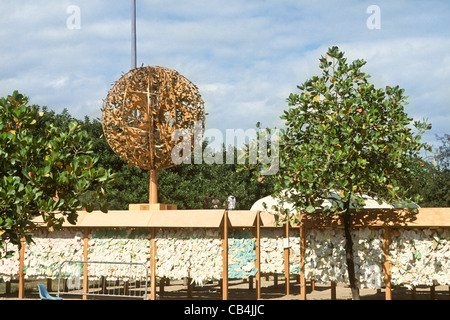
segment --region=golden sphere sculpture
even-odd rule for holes
[[[194,84],[174,70],[156,66],[135,68],[122,76],[113,86],[109,92],[102,108],[102,123],[105,136],[112,149],[129,164],[147,170],[156,170],[168,168],[174,165],[171,159],[171,150],[179,141],[172,141],[172,135],[175,130],[179,129],[188,134],[192,134],[195,122],[200,121],[203,129],[205,120],[204,103],[198,90]],[[192,147],[195,140],[192,138]]]
[[[187,79],[172,69],[157,66],[137,67],[124,75],[113,85],[103,104],[102,111],[102,124],[105,137],[113,151],[129,164],[150,171],[150,181],[149,204],[157,204],[157,170],[165,169],[174,166],[172,159],[172,148],[181,141],[171,138],[175,130],[190,138],[192,151],[197,138],[194,134],[199,127],[203,130],[205,118],[204,103],[196,86]],[[189,139],[183,138],[183,145],[189,144]],[[191,156],[187,154],[182,157]]]

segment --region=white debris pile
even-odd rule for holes
[[[174,229],[160,230],[157,235],[156,239],[157,253],[157,263],[156,267],[158,276],[176,279],[181,279],[185,277],[191,278],[196,284],[201,285],[204,281],[221,278],[223,265],[222,256],[222,240],[219,230],[213,229],[185,228],[187,229]]]
[[[104,261],[105,263],[89,263],[89,279],[98,279],[103,276],[108,280],[116,280],[120,279],[125,280],[134,279],[138,278],[143,279],[147,276],[150,256],[150,242],[148,232],[129,229],[105,230],[99,229],[91,232],[88,243],[89,247],[88,252],[88,257],[90,261]],[[115,264],[106,262],[121,262],[125,264]],[[140,264],[126,264],[130,262]],[[145,267],[141,265],[145,263]]]
[[[75,261],[82,260],[83,256],[82,234],[79,230],[73,229],[67,229],[59,231],[51,232],[43,230],[34,231],[33,238],[34,242],[27,245],[25,250],[24,269],[26,279],[37,279],[50,278],[54,279],[58,277],[59,266],[63,261],[68,260]],[[69,265],[67,262],[61,272],[63,275],[68,276],[79,273],[79,266],[74,264]]]
[[[18,246],[11,243],[8,239],[5,243],[5,252],[2,254],[5,254],[7,250],[12,252],[12,257],[0,259],[0,280],[7,282],[18,279],[19,261],[19,253]]]
[[[391,277],[392,284],[402,284],[409,288],[413,286],[423,285],[430,286],[434,284],[445,285],[450,285],[450,229],[414,229],[410,230],[397,230],[392,233],[392,239],[390,247]]]
[[[333,229],[322,229],[318,230],[308,230],[307,239],[307,247],[305,255],[305,275],[307,279],[313,279],[325,283],[332,281],[344,283],[348,283],[348,279],[347,264],[345,258],[345,239],[343,230]],[[352,231],[355,268],[356,279],[360,288],[367,288],[376,289],[381,288],[383,281],[383,273],[382,268],[383,260],[382,241],[383,237],[382,230],[374,230],[367,228],[363,228]]]
[[[257,271],[255,264],[256,258],[256,240],[253,236],[252,233],[247,230],[233,230],[228,239],[228,277],[231,279],[244,279],[256,275]]]
[[[284,273],[284,262],[283,231],[279,228],[276,229],[261,229],[260,236],[260,255],[261,273]]]

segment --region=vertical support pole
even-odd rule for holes
[[[411,300],[416,300],[416,288],[414,285],[411,289]]]
[[[434,283],[431,287],[430,285],[430,299],[432,300],[436,300],[435,287]]]
[[[154,204],[158,203],[158,199],[157,182],[157,170],[153,169],[151,170],[150,171],[150,176],[149,195],[149,202],[150,204]]]
[[[331,284],[331,300],[336,300],[337,298],[336,289],[336,285],[337,285],[335,281],[332,281]]]
[[[131,34],[131,69],[135,69],[137,66],[137,55],[136,26],[136,0],[132,0],[132,13]]]
[[[289,221],[285,224],[284,233],[284,238],[287,239],[285,243],[284,252],[284,266],[285,286],[285,294],[288,295],[290,294],[290,263],[289,259],[290,251],[290,246],[286,245],[289,240],[289,225],[290,225]]]
[[[257,214],[256,231],[256,245],[255,252],[256,256],[255,267],[257,268],[257,272],[255,277],[256,279],[256,298],[257,300],[261,299],[261,270],[260,249],[260,225],[261,227],[260,218],[260,213],[258,210]]]
[[[83,265],[83,296],[82,300],[87,300],[87,295],[89,292],[89,279],[88,268],[88,264],[85,262]],[[89,258],[88,254],[89,244],[88,245],[89,237],[88,239],[89,233],[89,229],[85,229],[84,231],[83,246],[83,260],[87,262]]]
[[[300,226],[300,299],[302,300],[306,300],[306,287],[305,268],[305,263],[306,241],[306,230],[305,226],[301,225]]]
[[[222,299],[224,300],[228,300],[228,212],[226,209],[223,217],[222,244],[223,248],[222,252],[223,260],[222,283]]]
[[[389,248],[391,240],[390,232],[390,228],[386,227],[384,229],[384,233],[382,246],[384,254],[384,259],[383,268],[385,287],[385,299],[387,300],[392,300],[391,285],[390,262],[389,259]]]
[[[53,283],[52,284],[52,280],[51,278],[47,278],[47,291],[49,292],[53,291],[52,285]]]
[[[9,282],[6,282],[5,287],[5,292],[6,294],[10,294],[11,292],[11,281],[7,281]]]
[[[151,276],[150,291],[150,299],[152,300],[156,300],[156,250],[157,252],[156,243],[156,237],[157,231],[154,227],[151,230],[151,248],[150,269]]]
[[[192,298],[193,289],[194,287],[194,283],[192,282],[192,278],[188,277],[187,294],[188,298]]]
[[[160,281],[160,287],[159,285],[160,289],[159,287],[160,292],[160,296],[163,292],[164,294],[165,280],[164,282],[165,278],[161,278]]]
[[[24,286],[24,281],[25,273],[23,269],[24,269],[24,263],[26,246],[26,242],[24,237],[23,236],[20,238],[21,248],[19,252],[19,279],[18,298],[20,299],[24,299],[25,295]]]

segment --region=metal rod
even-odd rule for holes
[[[132,13],[131,34],[131,69],[135,69],[137,66],[137,50],[136,29],[136,0],[132,0]]]
[[[82,264],[86,263],[89,264],[102,264],[106,265],[108,264],[127,265],[131,266],[132,265],[141,266],[144,271],[145,289],[144,296],[136,296],[134,297],[139,298],[147,300],[148,288],[148,281],[149,283],[148,274],[148,267],[146,263],[130,262],[105,261],[90,261],[86,260],[84,261],[64,260],[59,264],[58,269],[58,289],[57,296],[60,297],[60,291],[62,271],[62,266],[67,263],[71,263]],[[133,296],[127,295],[123,295],[117,294],[119,295],[110,294],[109,291],[111,286],[106,286],[106,294],[102,294],[101,296],[131,297]],[[92,296],[96,295],[99,296],[99,294],[87,292],[89,293],[82,292],[82,293],[71,292],[70,294],[75,295],[87,295]]]

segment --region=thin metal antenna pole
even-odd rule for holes
[[[132,26],[131,34],[132,38],[131,45],[131,69],[135,69],[137,66],[137,54],[136,35],[136,0],[132,0]]]

